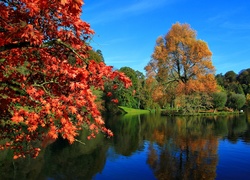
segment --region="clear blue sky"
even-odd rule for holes
[[[127,66],[145,73],[144,68],[150,60],[151,55],[154,49],[156,39],[161,35],[165,35],[170,30],[171,26],[177,22],[190,24],[193,29],[197,31],[197,38],[206,41],[213,54],[212,61],[216,69],[216,74],[221,73],[225,74],[228,71],[232,70],[236,73],[243,69],[250,68],[250,0],[154,0],[95,0],[85,0],[85,4],[83,7],[82,19],[90,24],[95,33],[94,37],[91,43],[95,50],[99,49],[102,51],[106,64],[114,66],[114,68],[119,68]]]

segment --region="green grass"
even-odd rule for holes
[[[230,114],[244,114],[240,112],[239,111],[235,111],[231,112],[227,111],[208,112],[204,111],[206,112],[201,112],[185,113],[181,113],[175,110],[165,110],[164,112],[164,109],[161,113],[161,115],[166,116],[172,116],[170,115],[175,116],[221,116],[225,115],[223,116]]]
[[[143,114],[150,113],[150,111],[149,110],[145,110],[130,108],[122,106],[119,106],[119,108],[123,110],[126,114],[131,115]]]

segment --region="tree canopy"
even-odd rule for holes
[[[175,82],[177,88],[179,92],[187,94],[192,92],[201,91],[199,92],[205,91],[209,92],[215,91],[216,87],[216,82],[214,76],[214,72],[215,70],[211,60],[212,53],[209,49],[207,43],[201,40],[196,40],[196,33],[188,24],[184,24],[176,23],[171,28],[168,33],[164,36],[160,36],[156,41],[156,45],[150,61],[145,68],[147,72],[147,76],[153,76],[159,82],[167,84]]]
[[[89,52],[92,48],[86,42],[94,32],[88,23],[80,20],[82,0],[38,0],[34,1],[24,0],[5,0],[0,2],[0,91],[1,119],[0,138],[4,143],[0,145],[0,149],[4,149],[9,148],[14,150],[14,159],[30,154],[36,158],[40,150],[41,144],[39,140],[44,140],[48,138],[55,139],[60,136],[72,143],[77,140],[76,138],[79,132],[84,127],[89,133],[88,139],[95,137],[95,133],[102,132],[109,136],[113,135],[111,131],[105,127],[100,113],[95,102],[96,97],[93,93],[92,89],[97,89],[104,90],[104,82],[116,80],[121,81],[126,88],[131,85],[131,80],[122,73],[113,70],[111,66],[106,66],[103,61],[99,63],[93,60],[89,59]]]

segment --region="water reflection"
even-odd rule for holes
[[[150,116],[146,116],[129,118],[124,118],[119,122],[123,124],[121,129],[117,131],[117,138],[126,138],[119,142],[127,142],[121,146],[115,143],[114,146],[120,148],[133,142],[137,142],[138,147],[133,148],[129,154],[133,154],[133,149],[138,149],[145,140],[149,140],[150,144],[148,150],[149,151],[148,155],[147,162],[152,169],[157,179],[216,179],[216,167],[218,163],[218,155],[217,151],[218,147],[219,139],[227,139],[234,144],[240,138],[245,139],[245,141],[249,141],[248,121],[244,115],[237,115],[213,117],[171,117],[167,118],[154,115]],[[135,124],[132,127],[131,124]]]
[[[213,135],[213,124],[211,120],[203,119],[198,117],[188,118],[181,117],[183,118],[175,118],[171,120],[167,120],[167,125],[165,129],[154,133],[155,138],[158,146],[153,146],[153,142],[150,147],[149,152],[148,162],[150,166],[154,171],[155,176],[159,179],[214,179],[216,176],[216,167],[218,160],[217,152],[218,142],[217,137]],[[160,142],[156,140],[160,139]],[[160,138],[157,138],[158,135]]]
[[[49,179],[91,179],[96,173],[101,171],[105,165],[106,157],[106,153],[109,147],[107,143],[105,143],[103,135],[98,135],[94,141],[86,141],[86,145],[76,143],[72,145],[69,145],[68,142],[62,139],[59,139],[54,143],[50,145],[35,159],[25,158],[27,159],[19,159],[13,162],[11,161],[10,157],[5,156],[5,159],[1,161],[1,171],[0,169],[1,179],[16,179],[20,180]],[[82,140],[86,140],[87,134],[83,132],[79,138]]]
[[[142,160],[149,168],[143,172],[149,171],[154,175],[156,179],[216,179],[217,174],[216,169],[219,163],[218,147],[220,140],[226,139],[232,144],[236,144],[239,139],[248,144],[250,141],[250,125],[249,114],[237,116],[199,117],[163,117],[153,114],[152,115],[130,116],[107,118],[107,126],[112,129],[115,135],[112,139],[107,139],[99,134],[96,139],[90,141],[86,140],[87,132],[83,131],[79,139],[87,144],[76,143],[70,146],[64,141],[60,139],[43,150],[37,159],[26,159],[18,160],[13,163],[8,152],[1,152],[0,157],[0,169],[1,179],[101,179],[120,179],[119,174],[116,174],[117,177],[112,176],[112,172],[105,168],[108,161],[112,158],[112,162],[116,162],[116,158],[127,157],[122,161],[128,161],[139,154],[139,152],[144,152],[148,155]],[[138,172],[135,170],[132,178],[136,179],[142,172],[137,166],[132,168],[138,168]],[[119,168],[118,160],[114,165]]]

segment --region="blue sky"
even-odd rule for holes
[[[250,0],[154,0],[128,0],[124,1],[120,0],[84,0],[85,4],[83,7],[82,19],[90,24],[95,33],[91,42],[92,47],[97,50],[98,48],[102,51],[106,64],[111,65],[118,69],[122,67],[127,66],[139,71],[145,73],[144,68],[150,60],[151,55],[153,52],[157,37],[164,35],[170,30],[171,26],[177,22],[190,24],[193,29],[197,31],[197,39],[201,39],[208,43],[208,45],[213,54],[212,61],[216,69],[216,74],[221,73],[225,74],[228,71],[232,70],[236,73],[243,69],[250,68]]]

